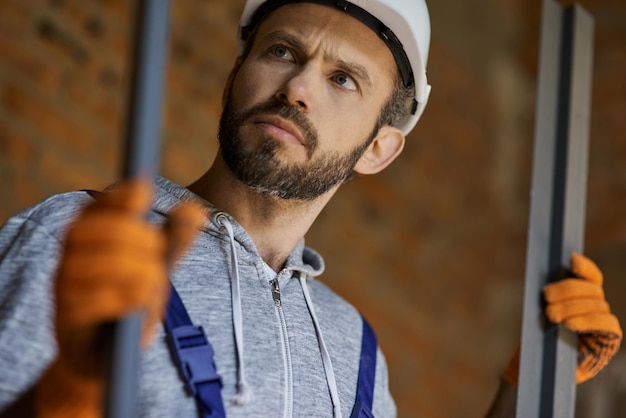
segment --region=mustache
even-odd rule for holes
[[[237,112],[242,121],[262,115],[276,115],[288,120],[296,126],[300,131],[304,139],[307,150],[311,152],[317,147],[318,141],[318,134],[316,130],[305,114],[297,107],[280,102],[274,101],[259,104],[247,109],[242,110]]]

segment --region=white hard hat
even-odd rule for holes
[[[426,73],[426,67],[430,41],[430,24],[429,15],[425,0],[354,0],[350,1],[340,0],[247,0],[240,20],[239,33],[239,52],[243,53],[244,41],[248,37],[250,28],[254,28],[268,14],[279,7],[291,3],[300,3],[304,2],[320,4],[341,10],[358,19],[377,33],[390,49],[396,61],[405,86],[415,83],[415,101],[411,114],[399,122],[398,126],[406,135],[412,130],[423,111],[427,103],[431,87],[427,82]]]

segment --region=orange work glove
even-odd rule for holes
[[[137,312],[143,312],[141,344],[144,348],[151,340],[156,322],[162,317],[169,293],[167,273],[172,263],[191,243],[204,218],[204,214],[198,205],[186,203],[177,208],[171,215],[165,228],[159,228],[149,224],[144,218],[152,203],[152,185],[144,181],[134,181],[121,184],[86,207],[68,231],[64,251],[55,281],[56,314],[55,323],[58,346],[58,355],[37,385],[35,407],[38,416],[47,418],[68,417],[95,418],[101,416],[103,408],[104,375],[102,329],[101,324],[123,318]]]
[[[562,323],[567,328],[578,333],[578,354],[577,383],[581,383],[593,377],[608,364],[610,360],[618,351],[622,338],[622,331],[618,319],[611,312],[603,291],[603,275],[597,266],[589,259],[579,254],[573,253],[571,260],[572,271],[577,278],[571,278],[548,284],[544,288],[544,293],[547,303],[546,314],[549,320],[554,323]]]
[[[568,329],[578,334],[578,364],[576,374],[576,382],[581,383],[593,377],[606,366],[619,349],[622,338],[622,332],[618,319],[611,313],[603,291],[603,275],[597,266],[589,259],[577,253],[573,253],[571,259],[571,265],[574,278],[568,278],[548,284],[544,287],[544,295],[547,303],[546,316],[552,323],[561,323]],[[519,346],[503,375],[504,379],[513,385],[517,384],[519,369]]]

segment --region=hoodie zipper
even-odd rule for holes
[[[286,404],[284,416],[286,418],[291,418],[293,415],[293,387],[292,364],[291,355],[290,351],[286,324],[282,307],[280,288],[278,278],[277,278],[270,281],[274,303],[277,310],[279,319],[281,334],[286,362]]]

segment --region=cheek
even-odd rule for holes
[[[256,103],[262,100],[266,100],[269,94],[267,76],[261,71],[253,71],[248,67],[243,65],[235,77],[233,81],[231,97],[234,105],[239,108],[246,107],[251,103]]]
[[[372,132],[378,119],[379,113],[373,106],[356,103],[335,103],[337,104],[327,106],[321,118],[320,135],[325,135],[321,132],[325,130],[330,138],[337,138],[337,146],[344,150],[352,149],[366,139]]]

